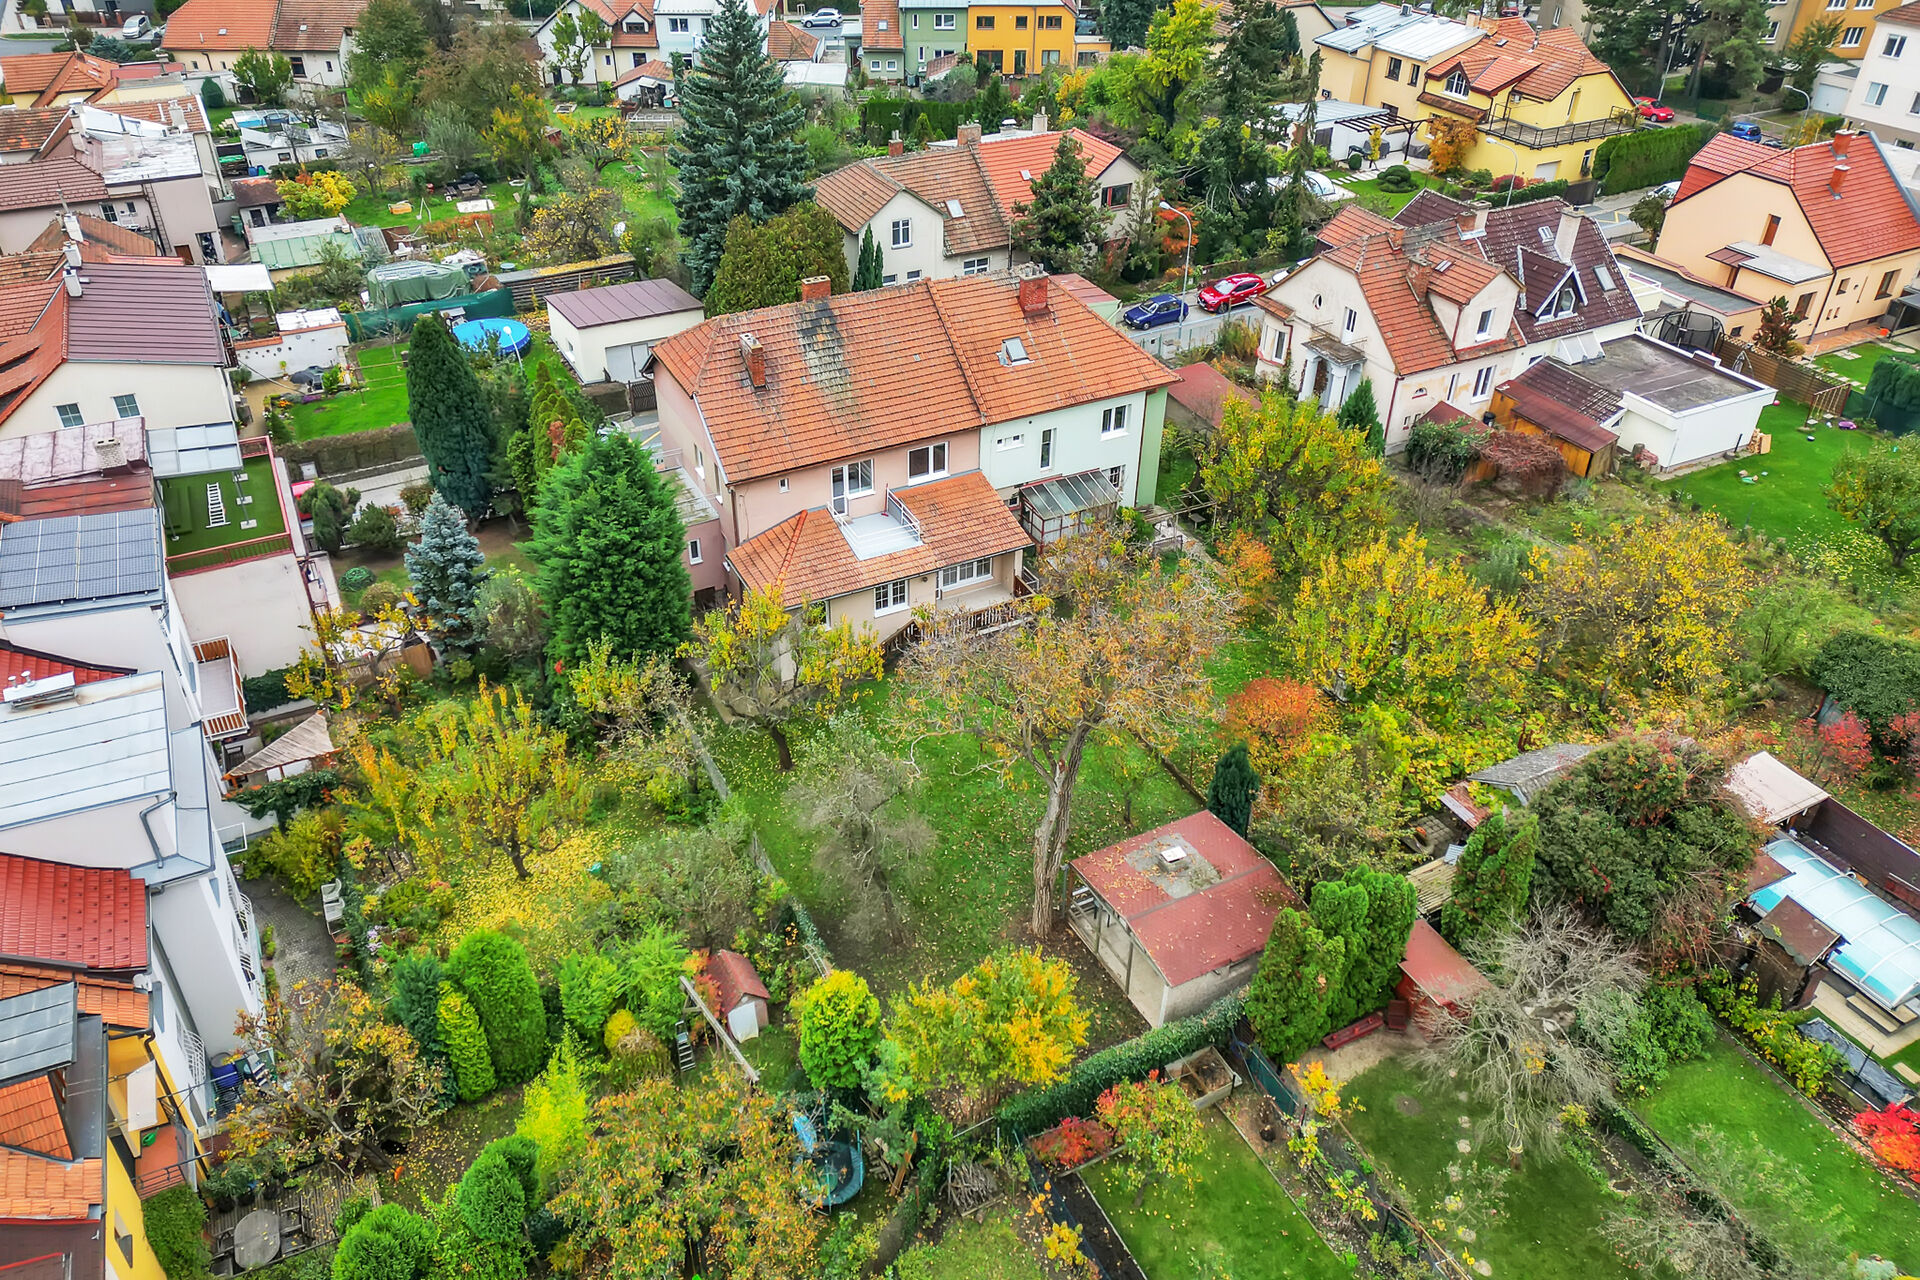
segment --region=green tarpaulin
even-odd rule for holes
[[[465,271],[459,267],[427,262],[400,261],[383,264],[370,270],[367,277],[370,306],[384,308],[405,304],[449,299],[470,293],[472,284]]]

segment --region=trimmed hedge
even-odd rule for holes
[[[192,1189],[183,1184],[165,1190],[142,1201],[144,1230],[149,1244],[169,1280],[199,1280],[210,1269],[211,1257],[203,1235],[207,1216],[205,1204]]]
[[[911,136],[918,117],[925,115],[937,140],[950,140],[956,137],[959,126],[965,119],[971,103],[927,101],[906,98],[870,97],[861,106],[861,126],[866,140],[873,145],[885,145],[896,129],[904,139]]]
[[[1920,707],[1920,645],[1901,637],[1866,631],[1840,631],[1827,640],[1809,663],[1809,676],[1844,710],[1857,714],[1884,740],[1889,734],[1893,720]]]
[[[484,1029],[497,1081],[502,1085],[518,1084],[532,1078],[544,1066],[548,1056],[546,1017],[539,986],[521,943],[491,930],[479,930],[466,936],[450,954],[445,973],[469,1000]]]
[[[311,462],[321,476],[336,475],[352,471],[418,459],[423,456],[411,424],[397,424],[392,426],[295,442],[279,448],[280,456],[291,464]]]
[[[1719,129],[1713,123],[1674,125],[1659,129],[1646,129],[1606,138],[1595,151],[1592,175],[1603,193],[1611,194],[1659,185],[1682,178],[1691,159]]]
[[[1490,192],[1485,198],[1494,204],[1512,206],[1553,198],[1565,199],[1571,186],[1567,180],[1555,179],[1520,186],[1509,195],[1503,192],[1495,193]]]
[[[1043,1131],[1069,1116],[1089,1114],[1101,1093],[1116,1084],[1140,1080],[1169,1062],[1208,1047],[1224,1045],[1246,1009],[1244,992],[1220,998],[1200,1014],[1151,1030],[1137,1038],[1095,1053],[1074,1066],[1065,1079],[1049,1087],[1017,1095],[1001,1107],[997,1118],[1022,1136]]]
[[[246,711],[251,714],[259,714],[293,701],[286,684],[286,678],[293,668],[285,667],[270,670],[259,675],[244,677],[242,681],[242,693]]]
[[[449,983],[442,983],[437,1013],[439,1032],[448,1053],[461,1100],[472,1102],[496,1088],[497,1080],[481,1023],[468,1000]]]

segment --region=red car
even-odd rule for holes
[[[1636,97],[1634,101],[1641,118],[1658,123],[1669,123],[1675,119],[1675,112],[1670,108],[1662,105],[1648,97]]]
[[[1200,290],[1198,297],[1201,307],[1211,313],[1217,313],[1250,301],[1268,291],[1269,285],[1260,275],[1243,273],[1225,277]]]

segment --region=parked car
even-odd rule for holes
[[[1681,184],[1679,180],[1672,180],[1653,189],[1652,194],[1664,201],[1671,201],[1677,194]]]
[[[1267,292],[1269,285],[1260,275],[1241,273],[1225,277],[1199,290],[1199,301],[1202,308],[1211,313],[1231,310],[1234,306],[1249,302]]]
[[[1316,197],[1324,202],[1337,202],[1350,198],[1352,194],[1349,190],[1334,182],[1324,174],[1314,170],[1308,170],[1305,175],[1305,181],[1310,192]]]
[[[1634,101],[1639,114],[1642,119],[1658,123],[1669,123],[1675,119],[1675,111],[1648,97],[1636,97]]]
[[[1738,121],[1728,128],[1728,132],[1730,136],[1754,143],[1764,143],[1766,139],[1758,124],[1753,121]]]
[[[810,29],[825,29],[840,30],[845,17],[839,9],[822,7],[816,10],[801,20],[800,26]]]
[[[143,14],[137,14],[128,18],[123,24],[118,37],[124,41],[140,40],[151,34],[152,26],[149,17]]]
[[[1276,287],[1294,272],[1295,267],[1290,266],[1277,269],[1270,277],[1270,287]]]
[[[1123,313],[1123,321],[1131,327],[1141,331],[1169,324],[1184,322],[1189,312],[1187,304],[1173,294],[1160,294],[1135,305]]]

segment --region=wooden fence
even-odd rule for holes
[[[1758,349],[1750,344],[1721,335],[1714,349],[1714,355],[1730,370],[1774,387],[1786,398],[1807,405],[1817,412],[1837,414],[1843,411],[1848,396],[1853,389],[1850,384],[1822,374],[1811,367]]]

